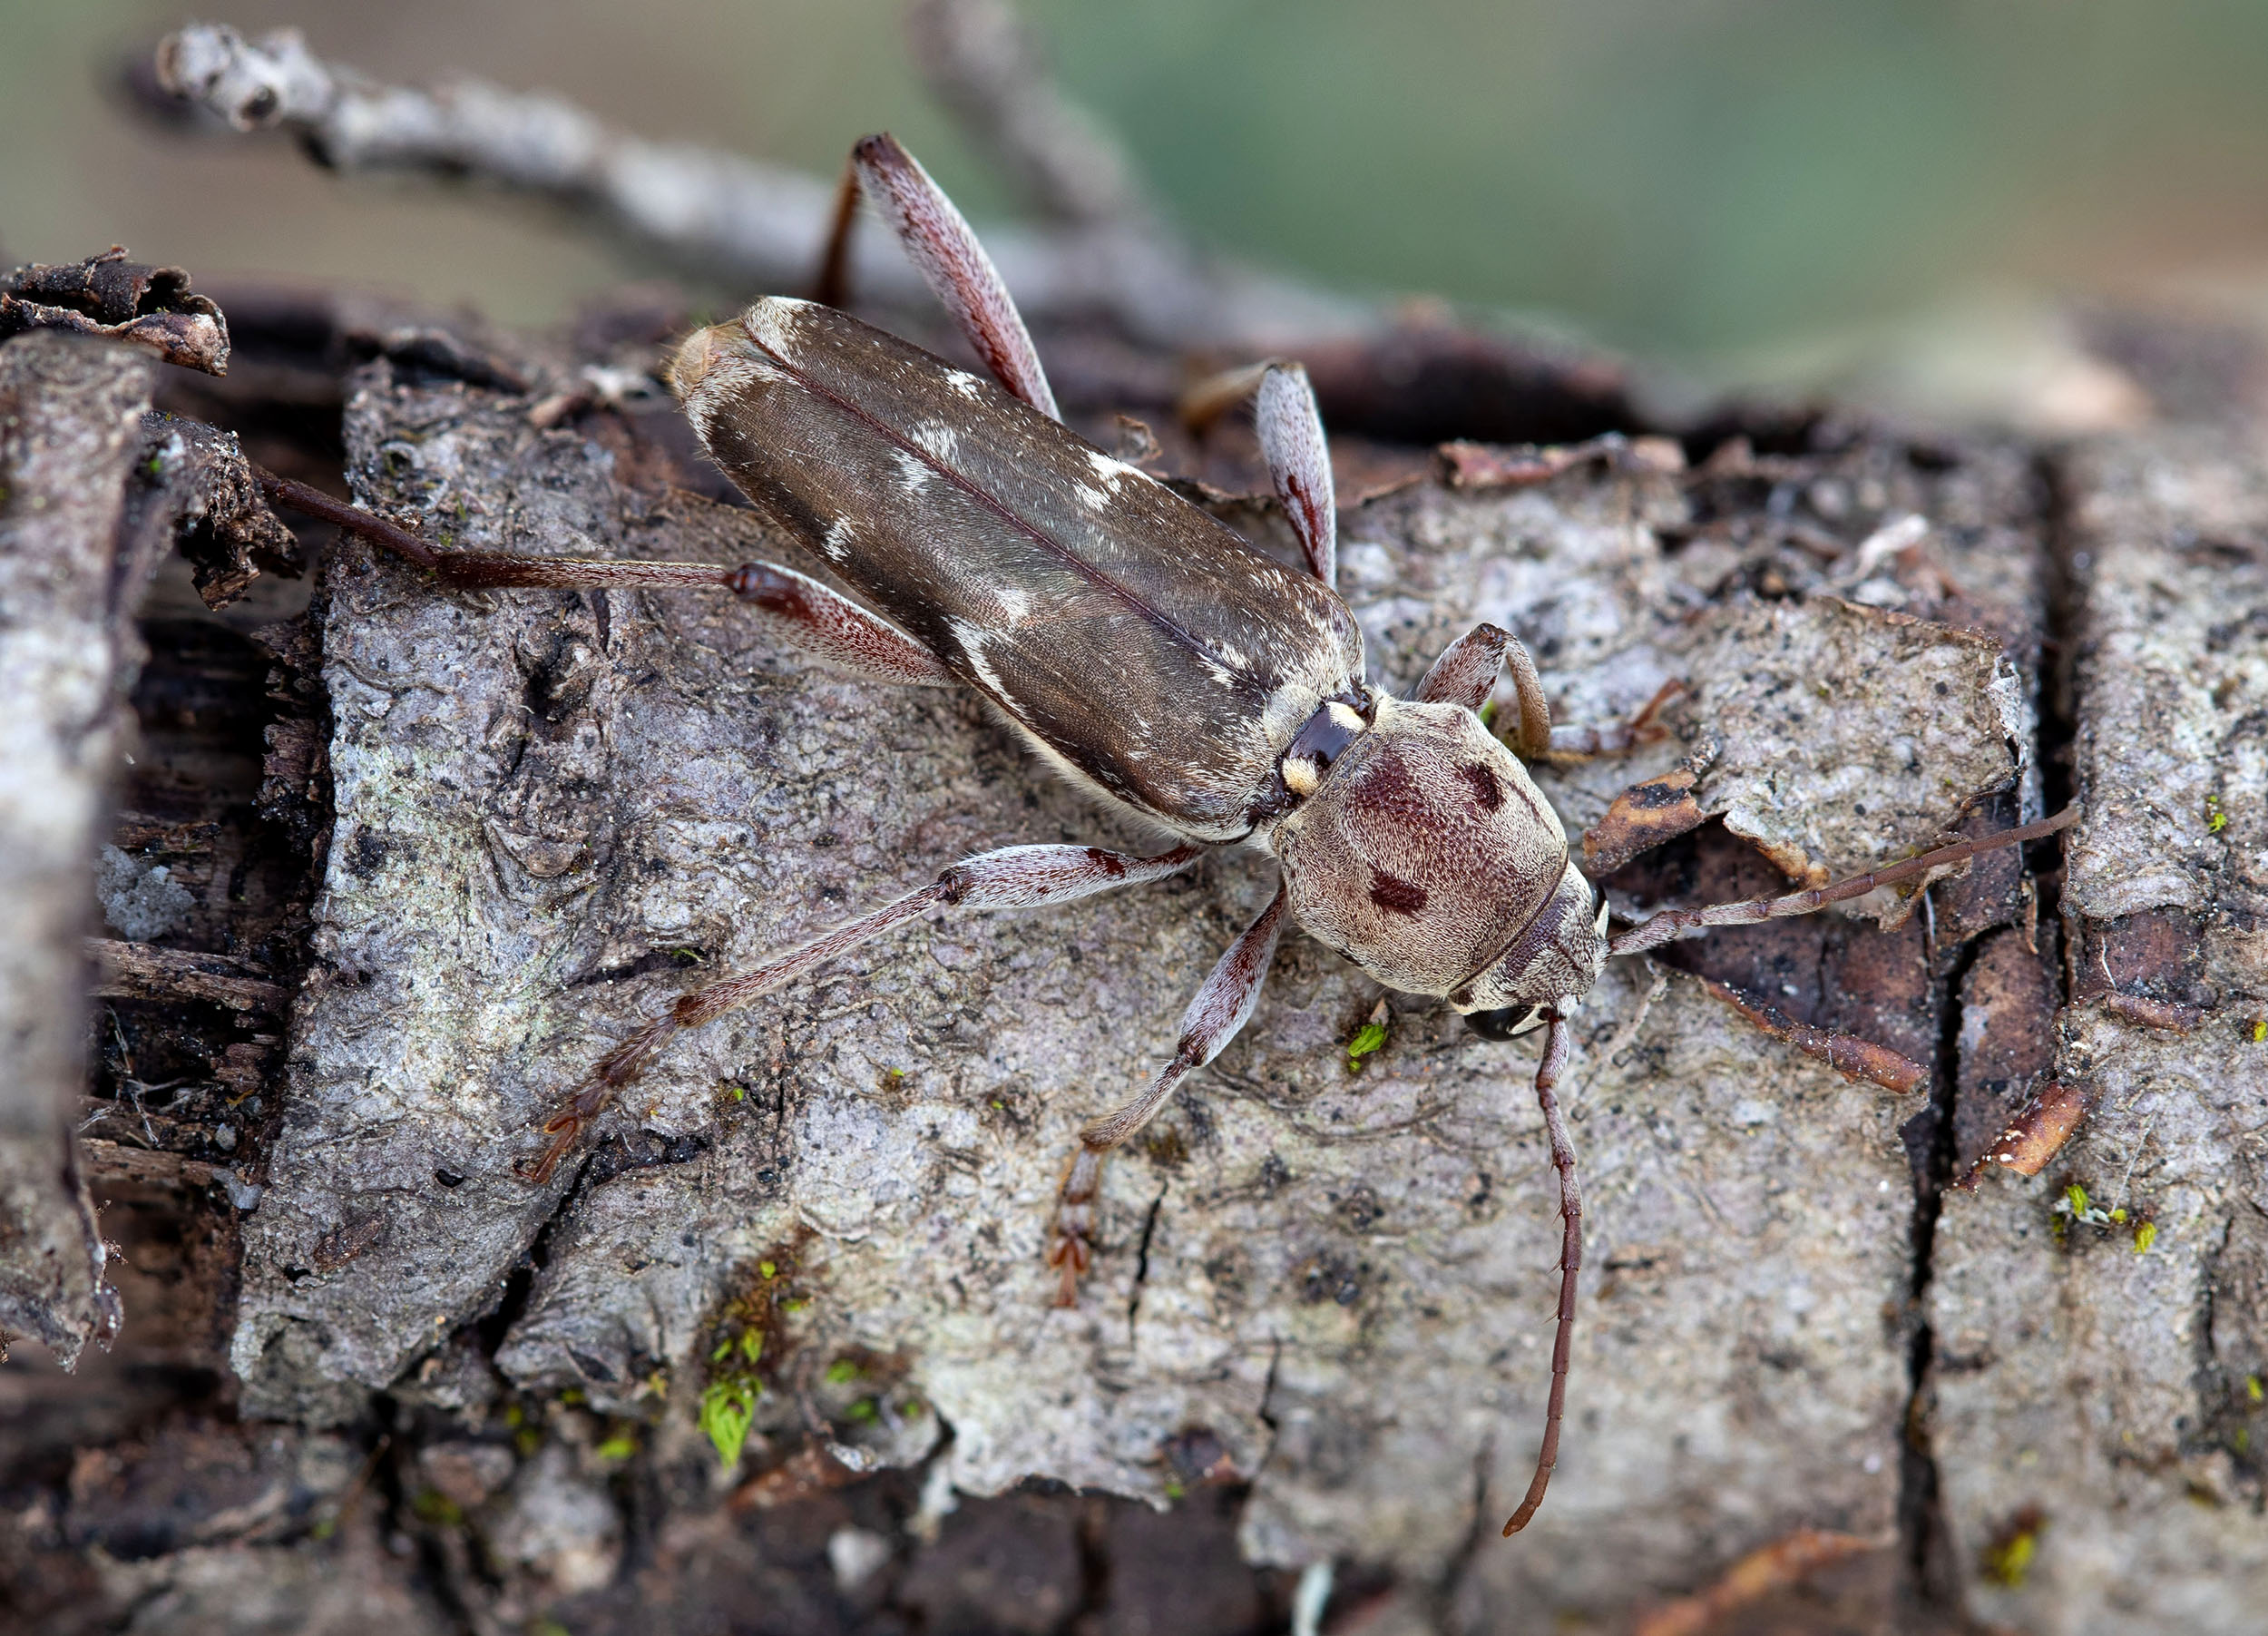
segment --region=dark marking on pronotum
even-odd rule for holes
[[[1390,913],[1413,916],[1422,911],[1428,902],[1428,895],[1423,887],[1374,868],[1369,896],[1372,901]]]
[[[1461,774],[1473,788],[1476,801],[1483,810],[1493,812],[1502,805],[1504,797],[1501,782],[1494,772],[1486,766],[1475,763],[1460,768]]]

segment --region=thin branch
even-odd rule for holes
[[[1125,152],[1090,114],[1066,98],[1051,72],[1036,33],[1002,0],[916,0],[906,19],[914,54],[932,91],[999,164],[1018,181],[1044,216],[1058,222],[1092,226],[1139,225],[1155,233],[1158,215]]]
[[[249,39],[225,24],[196,24],[165,38],[155,64],[160,86],[241,132],[275,128],[298,133],[318,161],[337,170],[408,169],[466,177],[565,203],[754,291],[805,289],[818,269],[836,190],[799,171],[692,145],[654,142],[615,130],[564,99],[458,77],[422,89],[387,85],[314,55],[297,29]],[[1110,148],[1090,130],[1083,144],[1070,133],[1082,122],[1060,97],[1041,87],[1006,98],[1000,73],[1026,72],[1029,57],[972,54],[968,30],[933,29],[966,111],[982,111],[993,144],[1018,164],[1048,208],[1077,223],[1041,231],[991,227],[982,236],[1025,314],[1044,320],[1106,313],[1136,338],[1159,345],[1259,348],[1364,333],[1382,325],[1376,311],[1198,256],[1128,202],[1139,197],[1127,180],[1110,181]],[[893,305],[924,299],[919,276],[882,234],[866,234],[853,253],[851,289]],[[1040,162],[1037,148],[1057,141],[1072,144]]]

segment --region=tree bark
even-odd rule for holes
[[[351,539],[327,551],[307,619],[212,650],[256,735],[209,835],[138,807],[117,844],[194,884],[190,921],[113,953],[104,989],[132,1042],[153,1006],[194,1037],[205,1078],[156,1116],[106,1047],[93,1112],[115,1218],[203,1246],[128,1288],[124,1357],[159,1340],[228,1384],[122,1426],[61,1396],[17,1468],[77,1447],[44,1527],[13,1523],[20,1588],[73,1574],[89,1608],[249,1629],[253,1593],[317,1626],[363,1595],[409,1629],[613,1628],[761,1605],[781,1628],[1253,1626],[1286,1616],[1296,1569],[1336,1562],[1340,1608],[1375,1630],[1518,1630],[1535,1609],[1612,1627],[1823,1629],[1829,1614],[1952,1630],[1971,1609],[2019,1630],[2089,1632],[2116,1619],[2240,1631],[2268,1589],[2258,1529],[2262,1288],[2257,864],[2268,769],[2253,747],[2268,626],[2250,437],[2175,424],[2072,448],[1760,418],[1686,431],[1697,462],[1339,443],[1343,580],[1382,683],[1406,691],[1446,642],[1491,619],[1530,646],[1560,720],[1611,726],[1680,679],[1668,740],[1539,775],[1577,843],[1627,785],[1678,769],[1702,826],[1605,877],[1618,911],[1732,897],[1863,868],[2079,798],[2087,815],[2061,876],[1993,854],[1919,899],[1684,942],[1601,983],[1564,1080],[1590,1226],[1567,1436],[1549,1502],[1519,1540],[1494,1537],[1533,1455],[1550,1345],[1556,1196],[1528,1089],[1533,1043],[1496,1045],[1289,936],[1246,1033],[1106,1174],[1100,1260],[1076,1313],[1050,1308],[1046,1210],[1076,1127],[1162,1062],[1187,994],[1273,887],[1262,861],[1227,855],[1161,886],[1051,913],[933,917],[674,1047],[548,1189],[516,1180],[539,1120],[596,1055],[682,991],[909,888],[965,852],[1022,840],[1135,843],[1041,774],[967,696],[846,681],[764,643],[693,592],[446,593]],[[455,547],[738,561],[792,549],[714,489],[663,404],[591,391],[670,326],[585,325],[579,341],[494,335],[395,314],[342,318],[344,473],[358,501]],[[1912,1098],[1847,1083],[1713,998],[1713,983],[1892,1048],[1931,1072]],[[1266,549],[1296,559],[1240,430],[1195,443],[1158,419],[1166,462],[1222,485],[1189,490]],[[2090,1122],[2044,1175],[1951,1186],[2049,1085],[2084,1096]],[[1070,400],[1084,429],[1163,409],[1119,374]],[[703,1399],[740,1386],[752,1425],[728,1469],[701,1426]],[[174,1471],[231,1472],[222,1525]],[[1035,1477],[1166,1506],[1010,1494]],[[1386,999],[1383,1046],[1345,1051]]]

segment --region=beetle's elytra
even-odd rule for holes
[[[974,688],[1041,757],[1087,792],[1179,841],[1151,857],[1061,844],[1008,847],[953,863],[930,885],[757,967],[690,992],[599,1061],[545,1127],[552,1141],[524,1171],[543,1182],[615,1097],[681,1030],[698,1026],[934,907],[1041,905],[1163,878],[1217,845],[1246,845],[1276,860],[1279,888],[1206,978],[1185,1014],[1176,1053],[1142,1094],[1088,1124],[1060,1190],[1050,1253],[1067,1303],[1095,1255],[1097,1188],[1104,1155],[1145,1125],[1188,1073],[1212,1059],[1250,1016],[1287,919],[1390,988],[1443,1000],[1491,1038],[1544,1028],[1536,1089],[1559,1181],[1564,1231],[1553,1376],[1534,1479],[1505,1533],[1534,1514],[1556,1462],[1581,1249],[1579,1189],[1554,1091],[1570,1049],[1566,1014],[1593,985],[1607,955],[1650,949],[1692,930],[1804,914],[2066,826],[2074,813],[1927,853],[1866,876],[1778,897],[1662,913],[1610,937],[1605,902],[1571,860],[1564,828],[1521,762],[1551,748],[1553,729],[1532,661],[1508,632],[1484,625],[1451,645],[1406,700],[1366,681],[1361,632],[1335,587],[1335,529],[1330,463],[1314,397],[1297,364],[1269,365],[1256,375],[1256,426],[1276,487],[1307,560],[1305,573],[1284,566],[1147,475],[1108,456],[1063,426],[1031,342],[997,273],[951,202],[894,139],[875,135],[855,148],[852,168],[995,378],[988,382],[826,305],[773,297],[682,343],[671,381],[705,448],[737,485],[863,600],[777,564],[716,567],[446,553],[305,492],[282,496],[363,530],[456,584],[558,586],[673,583],[728,589],[785,641],[876,681]],[[1510,672],[1510,748],[1477,713]],[[1797,1043],[1848,1069],[1853,1043],[1810,1029]]]

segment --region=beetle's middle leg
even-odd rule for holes
[[[577,1143],[583,1131],[675,1036],[797,980],[833,958],[939,906],[980,908],[1048,906],[1120,887],[1149,883],[1173,874],[1195,861],[1204,848],[1188,843],[1149,858],[1077,845],[1035,845],[1007,847],[969,857],[944,868],[932,884],[755,967],[685,994],[597,1063],[543,1129],[553,1140],[538,1160],[519,1168],[529,1181],[543,1182]]]
[[[1254,398],[1255,429],[1277,495],[1315,577],[1336,589],[1334,480],[1317,402],[1305,367],[1295,361],[1272,360],[1230,370],[1200,382],[1182,397],[1178,414],[1190,431],[1199,433],[1247,397]]]
[[[1267,975],[1288,902],[1281,886],[1268,905],[1221,957],[1185,1012],[1175,1056],[1142,1093],[1086,1125],[1060,1189],[1047,1264],[1061,1270],[1057,1306],[1075,1306],[1078,1278],[1091,1265],[1100,1181],[1105,1157],[1149,1122],[1189,1072],[1210,1062],[1248,1020]]]

